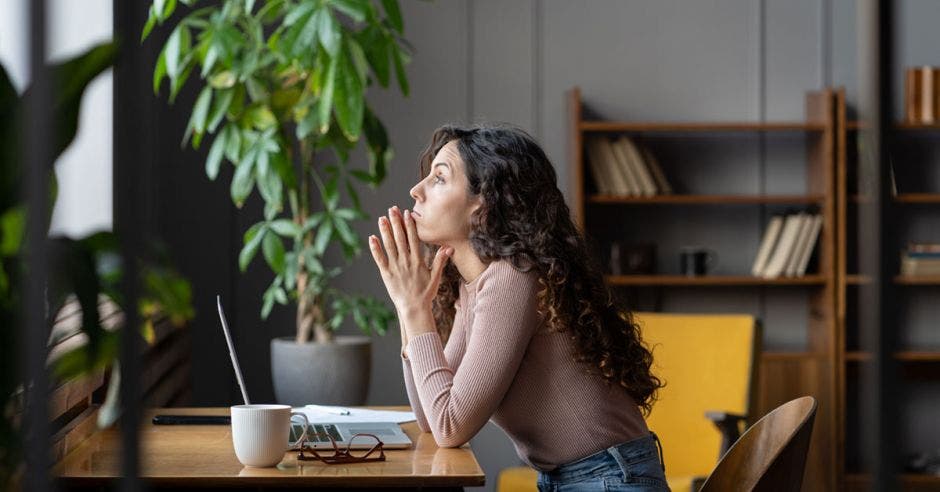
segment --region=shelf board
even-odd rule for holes
[[[940,285],[940,275],[924,275],[920,276],[898,275],[894,277],[894,283],[901,285]]]
[[[895,353],[894,357],[899,361],[906,362],[940,362],[940,351],[900,351]],[[872,359],[871,353],[863,351],[848,351],[845,355],[846,361],[868,361]]]
[[[602,121],[581,121],[579,127],[582,131],[589,132],[706,132],[773,131],[821,131],[827,127],[820,123],[791,122],[652,122]]]
[[[825,197],[818,195],[707,195],[672,194],[668,195],[642,196],[592,195],[587,198],[588,203],[607,204],[647,204],[651,205],[658,204],[694,204],[698,205],[711,204],[719,205],[724,204],[809,204],[821,202]]]
[[[905,122],[897,122],[893,125],[896,129],[905,130],[940,130],[940,123],[917,123]],[[846,122],[846,128],[850,130],[856,130],[866,128],[865,124],[856,120],[850,120]]]
[[[901,203],[925,203],[940,204],[940,193],[902,193],[895,196],[895,201]]]
[[[940,275],[924,275],[918,276],[898,275],[893,278],[893,282],[898,285],[940,285]],[[870,275],[852,274],[846,275],[846,285],[865,285],[873,283]]]
[[[847,274],[846,277],[846,283],[849,285],[855,285],[870,284],[872,280],[869,275],[853,274]]]
[[[784,277],[768,279],[746,275],[708,275],[693,277],[681,275],[635,275],[605,276],[606,281],[611,285],[622,286],[775,286],[798,285],[818,285],[826,283],[823,275],[814,274],[800,277]]]
[[[914,204],[940,204],[940,193],[903,193],[896,195],[892,200],[897,203]],[[852,194],[850,197],[851,202],[856,203],[872,203],[873,201],[871,197],[866,195]]]
[[[920,123],[902,122],[898,122],[894,125],[897,129],[908,130],[940,130],[940,123]]]

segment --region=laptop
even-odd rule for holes
[[[332,449],[332,444],[328,438],[317,434],[330,434],[342,450],[348,446],[351,449],[368,449],[374,445],[374,440],[360,437],[350,442],[350,438],[356,434],[362,433],[373,434],[381,440],[385,449],[406,449],[412,447],[412,442],[396,422],[348,422],[338,423],[310,422],[308,429],[307,446],[316,449]],[[223,330],[235,373],[245,405],[250,404],[247,391],[234,348],[231,335],[222,309],[220,296],[217,296],[217,306]],[[290,441],[295,441],[303,432],[303,423],[291,421]]]

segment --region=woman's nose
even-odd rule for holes
[[[409,193],[412,198],[414,198],[417,202],[419,199],[419,192],[421,185],[420,181],[419,183],[412,187]]]

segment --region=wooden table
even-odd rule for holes
[[[278,467],[266,468],[244,467],[234,455],[230,425],[152,425],[151,418],[157,413],[216,415],[229,415],[229,408],[173,408],[144,410],[145,419],[140,431],[141,447],[141,476],[149,485],[157,487],[282,487],[333,487],[374,489],[380,487],[415,488],[455,488],[484,485],[485,476],[468,444],[458,448],[439,448],[430,433],[422,433],[414,421],[400,425],[414,443],[414,448],[405,450],[385,450],[387,461],[380,462],[328,465],[319,461],[296,461],[296,452],[288,452]],[[120,430],[115,427],[95,433],[55,465],[54,473],[66,487],[95,487],[113,484],[120,476]],[[388,410],[411,410],[407,406],[369,407]]]

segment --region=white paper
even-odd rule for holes
[[[293,411],[302,413],[306,415],[310,423],[363,423],[388,422],[401,423],[415,421],[416,419],[414,412],[404,411],[390,411],[315,405],[308,405],[303,407],[294,407]],[[350,415],[338,415],[341,410],[348,410]]]

